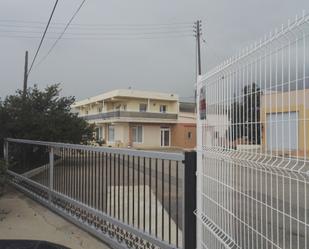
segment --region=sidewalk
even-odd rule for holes
[[[33,201],[21,193],[10,187],[4,196],[0,197],[0,239],[20,239],[43,240],[63,245],[73,249],[108,249],[109,247],[103,243],[64,219],[37,203]]]

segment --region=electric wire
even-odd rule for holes
[[[53,16],[58,3],[58,0],[56,0],[56,2],[55,3],[52,11],[47,24],[42,37],[39,45],[36,52],[32,62],[29,70],[27,74],[29,75],[31,71],[35,61],[37,57],[43,42],[49,26],[51,22]]]
[[[122,24],[114,24],[91,23],[86,24],[78,23],[72,23],[73,20],[82,7],[86,0],[84,0],[80,5],[71,18],[68,23],[58,22],[49,22],[49,28],[48,35],[46,35],[44,39],[55,40],[52,46],[46,54],[35,67],[42,63],[50,54],[60,40],[78,40],[97,41],[120,40],[145,40],[168,39],[187,37],[193,37],[194,27],[192,22],[157,23],[129,24],[128,23]],[[35,31],[38,29],[42,29],[44,23],[39,21],[11,20],[2,20],[0,22],[0,37],[5,38],[35,39],[39,37],[34,35],[42,32]],[[51,36],[53,35],[60,35],[57,37]],[[57,30],[62,29],[64,30],[61,32]],[[69,30],[72,32],[67,32]]]
[[[144,26],[148,27],[152,26],[154,27],[158,27],[163,26],[161,27],[170,26],[175,26],[190,25],[191,27],[192,23],[190,22],[184,22],[180,23],[146,23],[138,24],[126,23],[120,24],[122,23],[114,24],[116,23],[108,24],[109,23],[101,24],[94,23],[82,24],[79,23],[71,24],[72,26],[89,27],[144,27]],[[37,21],[33,21],[15,20],[0,20],[0,23],[19,23],[26,24],[24,23],[35,24],[44,24],[43,22]],[[50,24],[55,26],[60,25],[66,25],[66,23],[55,22],[53,23]]]
[[[152,40],[170,38],[192,37],[194,36],[191,34],[184,34],[176,35],[178,34],[174,35],[167,35],[161,36],[163,35],[149,36],[136,36],[138,37],[130,36],[132,37],[126,36],[118,36],[94,37],[85,37],[87,36],[81,37],[64,37],[60,40],[82,40],[95,41],[114,40]],[[30,39],[36,39],[41,37],[36,36],[32,36],[12,35],[0,35],[1,38],[11,38]],[[47,37],[44,39],[54,40],[58,39],[57,38],[57,37]]]
[[[53,50],[57,44],[61,39],[74,19],[79,12],[83,6],[86,0],[83,0],[77,9],[74,13],[72,17],[71,17],[69,21],[66,25],[64,29],[57,39],[55,41],[44,57],[42,58],[38,64],[38,65],[42,63],[50,54]]]
[[[191,25],[187,25],[183,26],[142,26],[138,27],[127,26],[129,27],[123,26],[118,26],[114,27],[110,26],[103,27],[91,26],[86,27],[84,26],[70,26],[69,29],[72,30],[123,30],[184,30],[188,29],[192,30],[193,26]],[[10,28],[27,29],[41,29],[44,27],[42,26],[30,25],[26,25],[6,24],[0,23],[0,27]],[[49,29],[55,29],[55,30],[59,29],[63,29],[64,25],[60,26],[55,26],[51,24]]]
[[[110,33],[102,32],[69,32],[71,33],[66,32],[66,35],[90,35],[94,36],[105,35],[117,35],[115,36],[122,35],[147,35],[166,34],[179,34],[192,33],[192,31],[188,30],[179,31],[177,30],[175,31],[163,31],[143,32],[129,32],[125,33],[121,32],[113,32],[107,31]],[[0,28],[0,33],[15,33],[34,34],[38,34],[42,32],[36,31],[27,31],[21,30],[23,31],[9,30],[1,30]],[[49,31],[49,34],[63,35],[63,32],[55,32]]]

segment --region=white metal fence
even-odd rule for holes
[[[248,48],[200,78],[197,84],[198,106],[198,173],[197,186],[198,190],[196,214],[198,218],[198,248],[214,249],[219,248],[283,248],[298,249],[309,248],[308,240],[309,236],[309,195],[309,85],[309,15],[303,14],[303,16],[283,26]]]
[[[196,190],[196,153],[189,151],[182,153],[163,152],[101,147],[40,141],[7,138],[4,142],[4,156],[8,169],[8,179],[11,184],[35,200],[107,243],[111,248],[124,249],[190,249],[194,247],[196,231],[196,225],[194,213],[196,201],[195,195],[191,195]]]

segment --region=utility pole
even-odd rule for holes
[[[201,20],[198,20],[195,22],[194,29],[196,39],[197,49],[197,68],[198,66],[197,74],[200,75],[202,74],[201,65],[201,50],[200,43],[202,27],[202,23]]]
[[[28,85],[27,87],[28,81],[28,51],[26,51],[25,54],[25,60],[24,71],[24,75],[23,90],[23,95],[25,96],[27,89]]]

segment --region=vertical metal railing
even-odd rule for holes
[[[7,165],[8,165],[9,155],[8,156],[9,151],[9,147],[8,147],[9,145],[7,140],[4,140],[3,148],[4,154],[4,160],[6,164]]]
[[[97,236],[114,247],[133,248],[192,248],[192,244],[195,240],[194,223],[195,217],[193,213],[195,209],[195,152],[177,153],[170,153],[96,147],[15,139],[8,139],[10,163],[9,178],[14,185],[37,199],[49,207]],[[183,231],[187,231],[184,235]]]
[[[308,202],[309,176],[308,146],[309,112],[309,15],[304,14],[267,36],[201,77],[197,85],[199,111],[198,116],[198,207],[195,213],[199,219],[198,228],[198,248],[254,248],[299,249],[308,248],[309,228],[308,214],[309,206]]]
[[[184,168],[184,210],[183,214],[184,226],[183,232],[185,237],[184,244],[184,248],[196,248],[196,218],[194,212],[196,209],[196,204],[197,192],[196,179],[197,161],[196,152],[192,151],[185,154],[185,165],[188,166]]]
[[[54,189],[54,150],[51,146],[49,153],[49,203],[53,202],[52,201],[52,192]]]

